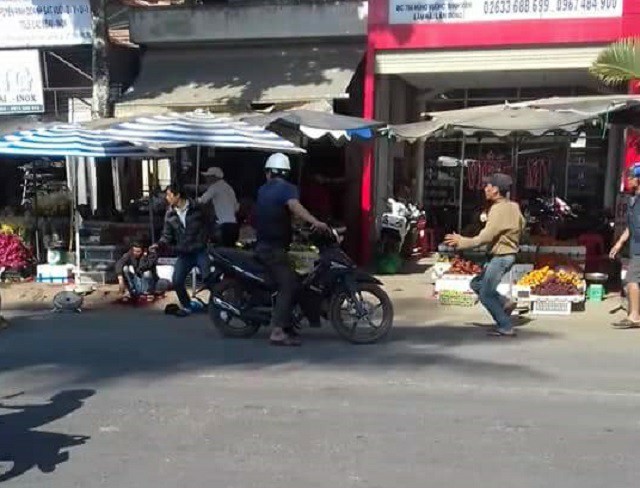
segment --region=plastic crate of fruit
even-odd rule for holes
[[[457,306],[470,307],[474,306],[477,300],[477,296],[473,293],[469,293],[450,290],[443,290],[438,293],[438,301],[440,305],[451,306]]]

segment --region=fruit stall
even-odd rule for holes
[[[573,247],[570,253],[549,252],[550,249],[538,248],[536,252],[531,249],[518,255],[518,262],[524,257],[532,262],[527,263],[517,262],[505,276],[498,287],[498,293],[517,302],[519,309],[530,309],[532,313],[543,315],[564,315],[578,310],[585,300],[586,284],[584,277],[584,268],[578,259],[582,254]],[[440,305],[459,306],[472,306],[477,302],[477,298],[471,287],[471,280],[482,271],[481,263],[486,260],[486,256],[467,259],[459,255],[439,254],[431,274],[435,280],[435,293]]]

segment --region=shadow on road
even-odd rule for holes
[[[53,396],[48,403],[39,405],[0,403],[0,410],[8,410],[12,413],[0,415],[0,482],[4,482],[22,475],[35,467],[44,473],[49,473],[54,471],[58,465],[69,460],[68,448],[84,444],[90,438],[86,436],[77,436],[41,431],[36,429],[68,415],[82,407],[85,399],[95,395],[95,390],[67,390]]]
[[[266,330],[261,331],[255,338],[242,340],[222,339],[217,331],[211,329],[206,314],[178,320],[161,314],[87,312],[79,315],[53,315],[47,320],[16,319],[13,327],[3,332],[0,342],[0,372],[23,370],[46,364],[72,371],[77,384],[88,384],[122,377],[141,376],[158,377],[209,368],[232,369],[256,369],[288,364],[317,366],[342,370],[360,370],[387,371],[391,369],[415,370],[419,368],[439,366],[467,372],[472,375],[493,375],[497,377],[524,377],[546,380],[546,374],[521,364],[508,364],[505,359],[495,362],[468,358],[460,354],[456,346],[488,343],[488,347],[515,347],[523,341],[550,338],[549,334],[528,327],[517,340],[489,338],[482,328],[471,326],[451,326],[444,323],[425,326],[396,326],[389,340],[369,346],[355,346],[342,341],[329,325],[319,330],[305,329],[303,348],[275,348],[268,345]]]

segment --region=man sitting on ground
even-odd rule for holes
[[[155,292],[155,287],[158,280],[156,267],[158,259],[156,252],[146,252],[140,243],[133,243],[129,251],[122,256],[118,261],[115,268],[118,279],[120,294],[128,293],[130,297],[135,298],[145,295],[152,297]]]

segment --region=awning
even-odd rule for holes
[[[329,136],[338,141],[342,140],[363,139],[367,140],[373,138],[377,129],[384,127],[385,123],[377,121],[343,115],[302,109],[270,113],[263,115],[254,115],[241,118],[246,122],[266,128],[274,124],[279,124],[296,129],[306,136],[312,139],[318,139],[322,137]]]
[[[580,47],[528,48],[519,49],[443,50],[418,50],[391,52],[383,52],[376,54],[375,68],[376,74],[426,74],[472,72],[499,71],[556,70],[588,69],[593,63],[604,46],[578,46]]]
[[[424,139],[448,132],[455,132],[467,135],[492,135],[500,137],[515,136],[538,136],[550,133],[575,133],[587,123],[600,117],[628,110],[640,109],[640,96],[615,95],[608,97],[575,97],[546,99],[512,104],[493,105],[457,110],[429,113],[430,120],[421,122],[389,126],[389,132],[393,137],[411,142]]]
[[[304,103],[312,101],[347,97],[348,86],[364,54],[365,46],[360,43],[324,43],[310,45],[302,44],[287,46],[239,47],[223,47],[203,49],[193,49],[149,50],[143,57],[140,74],[132,89],[124,95],[122,101],[115,107],[117,116],[156,111],[207,108],[213,111],[249,112],[252,104]]]

